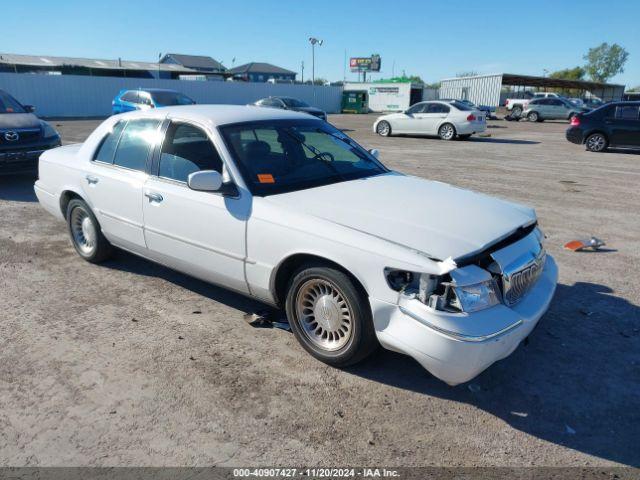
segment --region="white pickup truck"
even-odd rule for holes
[[[377,158],[377,151],[367,151],[331,124],[305,113],[250,106],[198,105],[131,112],[106,119],[82,145],[57,148],[42,155],[35,190],[42,207],[65,222],[77,254],[91,263],[106,260],[113,246],[283,309],[296,338],[312,356],[337,368],[356,363],[381,346],[412,356],[437,377],[452,385],[467,381],[498,360],[510,355],[533,329],[550,304],[557,282],[557,266],[544,249],[544,238],[533,209],[449,185],[390,171]]]
[[[512,116],[517,117],[521,116],[522,112],[527,109],[529,102],[534,99],[541,98],[545,98],[552,97],[557,98],[561,96],[556,93],[552,92],[536,92],[529,98],[509,98],[505,100],[505,108],[511,112]]]

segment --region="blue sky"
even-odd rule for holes
[[[316,49],[316,76],[336,80],[343,79],[345,49],[348,56],[366,56],[378,52],[382,58],[383,76],[391,76],[394,63],[396,73],[417,74],[429,82],[453,76],[458,72],[474,70],[482,73],[501,72],[542,75],[544,69],[551,71],[583,64],[582,57],[588,49],[603,42],[619,43],[630,52],[625,72],[611,80],[631,86],[640,85],[640,3],[636,0],[583,0],[519,2],[509,1],[432,1],[386,0],[259,1],[254,0],[108,1],[97,3],[76,0],[42,1],[21,0],[16,2],[3,2],[0,52],[156,61],[159,52],[167,52],[209,55],[229,66],[254,61],[265,61],[299,72],[301,60],[305,62],[305,77],[310,78],[311,54],[308,37],[315,36],[324,40],[324,45]],[[356,76],[347,72],[348,80]]]

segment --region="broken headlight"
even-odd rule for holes
[[[392,289],[409,296],[413,296],[432,308],[443,311],[456,312],[473,312],[492,307],[501,303],[501,293],[495,280],[488,271],[474,265],[470,265],[452,271],[448,274],[440,276],[428,274],[389,269],[385,270],[387,282]]]

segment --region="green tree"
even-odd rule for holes
[[[640,85],[633,87],[627,90],[629,92],[640,92]]]
[[[583,57],[587,62],[585,69],[593,81],[605,82],[610,78],[620,73],[624,72],[624,66],[628,58],[628,52],[622,47],[615,43],[611,45],[605,42],[598,46],[589,49],[588,53]]]
[[[583,80],[586,74],[586,70],[582,67],[578,66],[573,68],[569,68],[553,72],[548,77],[556,79],[579,80]]]

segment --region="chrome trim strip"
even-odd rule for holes
[[[479,336],[466,335],[441,328],[434,325],[412,312],[401,306],[398,306],[401,312],[418,321],[429,328],[455,340],[476,343],[487,341],[502,335],[518,327],[523,324],[523,320],[520,320],[496,332],[490,334]]]
[[[185,239],[185,238],[174,235],[146,226],[145,225],[144,230],[177,241],[205,250],[231,258],[237,260],[244,261],[245,257],[210,247],[200,243]]]
[[[132,221],[123,217],[109,213],[97,208],[94,208],[94,211],[99,214],[104,216],[138,228],[143,228],[143,225]]]

